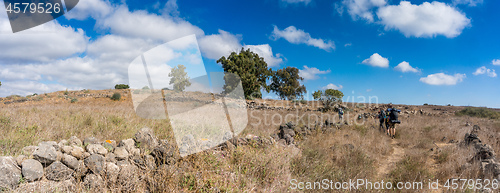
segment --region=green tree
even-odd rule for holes
[[[188,76],[186,70],[185,72],[186,67],[183,65],[180,64],[173,68],[172,69],[168,76],[171,77],[170,82],[169,84],[173,84],[173,87],[175,91],[184,91],[186,87],[190,86],[191,84],[192,83],[188,80],[190,79]]]
[[[249,49],[245,50],[244,51],[243,47],[239,53],[233,52],[226,58],[225,56],[221,57],[216,63],[221,63],[223,68],[225,72],[234,73],[240,77],[244,92],[245,98],[249,99],[256,98],[262,98],[261,88],[265,88],[268,93],[270,91],[270,87],[266,83],[267,79],[268,79],[272,72],[268,67],[264,59],[257,54],[250,51]],[[240,81],[227,81],[226,77],[226,84],[224,87],[224,92],[227,93],[231,92],[236,86]]]
[[[128,89],[129,87],[129,85],[123,84],[116,84],[115,87],[115,89]]]
[[[300,81],[305,80],[299,76],[299,69],[292,67],[286,67],[278,70],[273,73],[272,82],[269,88],[276,93],[281,99],[287,99],[289,100],[298,98],[304,95],[302,93],[306,93],[306,89],[304,85],[301,85]]]
[[[0,80],[0,82],[0,87],[2,84]]]
[[[332,106],[337,102],[341,102],[344,95],[341,91],[334,89],[327,89],[324,91],[319,90],[313,93],[313,98],[322,102],[325,109],[326,111],[331,110]]]

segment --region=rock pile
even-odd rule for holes
[[[462,143],[467,146],[471,146],[475,149],[475,154],[472,160],[481,161],[481,166],[480,170],[483,177],[486,178],[492,178],[500,180],[500,163],[496,160],[496,156],[495,152],[491,146],[487,144],[483,144],[478,136],[479,131],[481,130],[478,125],[474,125],[471,132],[466,134]]]
[[[72,137],[67,140],[62,140],[58,143],[53,141],[43,142],[39,143],[38,146],[29,146],[22,149],[22,155],[15,158],[10,156],[4,157],[0,157],[0,189],[15,190],[21,181],[28,182],[22,185],[36,187],[47,186],[47,182],[54,182],[48,186],[59,187],[54,183],[65,182],[69,191],[74,190],[76,181],[82,181],[86,189],[101,189],[104,185],[104,178],[109,182],[116,182],[122,184],[129,184],[130,179],[138,178],[138,169],[154,168],[164,164],[170,165],[175,163],[179,157],[174,145],[170,144],[167,140],[158,140],[154,135],[152,130],[148,128],[143,128],[137,133],[133,139],[129,139],[123,140],[118,143],[111,140],[100,142],[94,137],[87,138],[82,141],[76,137]],[[133,190],[134,186],[130,184],[129,189]]]

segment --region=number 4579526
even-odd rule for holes
[[[55,4],[49,3],[9,3],[6,8],[7,13],[28,13],[26,12],[33,13],[60,13],[61,11],[61,5],[58,3],[53,3]]]

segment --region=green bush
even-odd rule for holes
[[[119,101],[121,98],[121,94],[119,93],[114,93],[111,98],[111,99],[115,101]]]
[[[116,86],[115,84],[115,89],[128,89],[129,87],[129,85],[123,84],[117,84]]]
[[[74,103],[78,101],[78,99],[74,98],[72,100],[71,98],[71,103]]]
[[[480,108],[468,107],[455,113],[456,115],[461,116],[467,115],[467,116],[484,118],[497,119],[499,119],[500,117],[500,112],[498,112],[494,110],[482,107]]]

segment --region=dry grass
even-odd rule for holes
[[[318,128],[308,136],[296,135],[297,146],[284,146],[276,144],[262,148],[250,146],[240,146],[229,152],[215,148],[183,158],[173,166],[166,166],[141,172],[137,179],[118,183],[108,183],[107,190],[111,192],[120,192],[129,188],[136,192],[278,192],[295,191],[290,189],[290,180],[295,179],[299,181],[312,182],[328,179],[335,181],[343,181],[351,179],[362,179],[377,180],[381,178],[395,182],[434,179],[444,180],[450,178],[479,178],[478,163],[469,163],[472,153],[471,149],[450,145],[431,151],[438,144],[445,144],[451,140],[461,141],[466,132],[470,132],[473,126],[465,126],[466,122],[481,125],[481,130],[479,135],[484,143],[489,144],[498,152],[500,151],[500,121],[464,116],[444,116],[400,115],[402,123],[397,126],[396,144],[392,144],[390,139],[378,128],[378,119],[369,119],[362,125],[353,125],[353,119],[358,113],[369,112],[367,106],[346,111],[346,119],[350,120],[350,126],[343,126],[338,131],[334,126],[323,131],[318,125],[326,120],[337,122],[337,114],[312,111],[305,111],[306,108],[314,109],[320,105],[313,102],[266,101],[273,107],[294,105],[297,110],[249,110],[249,124],[239,137],[249,134],[260,136],[269,136],[277,132],[279,125],[292,120],[299,127]],[[58,141],[74,136],[81,138],[94,136],[102,140],[117,140],[131,138],[141,127],[151,127],[159,138],[176,141],[168,120],[158,120],[144,119],[135,114],[130,96],[127,90],[120,90],[123,99],[115,102],[108,98],[115,90],[99,91],[58,92],[29,97],[37,100],[7,104],[2,104],[7,101],[22,100],[27,97],[0,98],[0,155],[15,155],[20,153],[21,148],[30,145],[35,145],[42,141]],[[390,166],[387,176],[379,176],[376,169],[392,155],[394,145],[404,149],[404,154],[398,162]],[[430,112],[439,112],[431,105],[423,107],[410,107],[410,110],[423,108]],[[78,182],[75,191],[86,192],[88,191]],[[91,94],[98,97],[81,97],[80,94]],[[458,111],[461,107],[449,107],[449,111]]]

